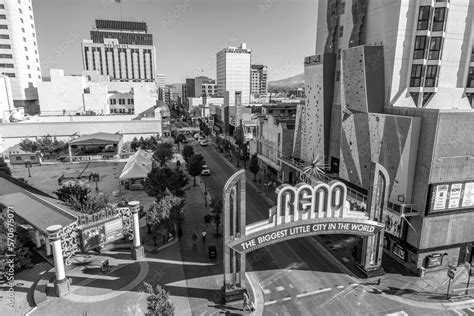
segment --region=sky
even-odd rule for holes
[[[82,39],[90,39],[90,31],[95,24],[94,19],[106,19],[140,21],[148,23],[148,32],[152,34],[156,49],[157,73],[163,73],[167,84],[185,82],[185,78],[190,78],[200,75],[205,75],[215,79],[216,53],[223,48],[229,46],[237,46],[245,42],[252,51],[252,64],[267,64],[269,80],[282,79],[302,73],[304,56],[314,55],[316,31],[316,0],[121,0],[121,4],[113,0],[33,0],[33,8],[38,40],[40,60],[43,76],[49,76],[49,69],[64,69],[66,74],[80,74],[82,68],[81,43]]]

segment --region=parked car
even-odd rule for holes
[[[210,170],[207,165],[203,165],[202,168],[201,175],[206,176],[210,175],[211,171],[210,173]]]
[[[208,144],[209,143],[205,140],[202,140],[198,143],[202,146],[207,146]]]

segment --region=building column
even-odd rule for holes
[[[62,225],[54,225],[47,228],[48,234],[48,238],[52,244],[54,260],[55,267],[56,273],[56,279],[54,283],[55,292],[58,297],[61,297],[69,292],[69,280],[66,278],[64,265],[61,245]]]
[[[71,146],[72,145],[68,144],[69,161],[69,163],[72,163],[72,151]]]
[[[47,256],[51,256],[51,245],[48,237],[46,237],[45,240],[46,254]]]
[[[35,230],[35,242],[36,248],[41,248],[42,244],[41,243],[41,239],[40,234],[38,230]]]
[[[140,241],[139,220],[138,211],[139,213],[140,203],[139,201],[132,201],[128,203],[128,205],[131,211],[133,219],[133,230],[134,238],[133,236],[132,258],[135,260],[140,260],[144,258],[144,249]]]

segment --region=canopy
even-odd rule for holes
[[[146,178],[151,168],[150,169],[143,165],[135,163],[133,163],[128,166],[128,168],[124,168],[119,178],[120,180],[135,179],[139,179]]]
[[[177,153],[175,153],[174,155],[173,153],[173,157],[170,161],[170,163],[176,163],[178,161],[182,164],[186,163],[185,162],[185,161],[182,155]]]

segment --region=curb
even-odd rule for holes
[[[246,278],[251,290],[251,295],[255,304],[255,311],[251,314],[254,315],[263,315],[264,307],[264,302],[265,304],[262,288],[258,279],[255,275],[254,272],[246,272],[245,275]]]

